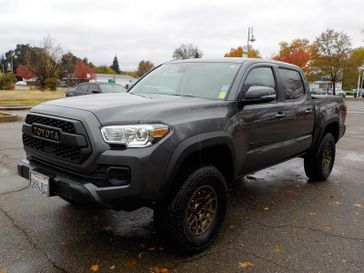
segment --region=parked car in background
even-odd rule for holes
[[[98,82],[86,82],[88,83],[83,83],[71,88],[67,89],[66,93],[66,97],[95,94],[106,93],[124,93],[126,92],[126,88],[119,84],[110,83]]]
[[[335,95],[338,96],[340,96],[344,98],[346,97],[346,93],[342,90],[340,89],[336,89],[335,91]],[[331,89],[328,93],[329,95],[333,95],[333,91]]]
[[[352,89],[353,91],[354,98],[356,98],[358,96],[357,89]],[[360,93],[359,91],[359,97],[360,97],[364,98],[364,93],[362,89]]]
[[[27,86],[27,83],[24,81],[17,81],[15,84],[15,85],[20,86]]]
[[[328,93],[329,92],[325,89],[311,89],[311,93],[315,95],[327,95]]]

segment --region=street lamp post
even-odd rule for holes
[[[13,52],[12,50],[10,55],[11,57],[11,65],[12,73],[14,73],[14,58],[16,58],[14,50]]]
[[[361,94],[360,90],[362,86],[363,79],[363,75],[362,75],[364,70],[364,66],[359,66],[361,67],[358,67],[359,72],[358,75],[358,80],[356,94],[357,98],[361,97],[360,96],[360,92]]]
[[[253,27],[248,27],[248,31],[247,46],[247,51],[246,55],[248,59],[249,57],[249,52],[250,46],[250,42],[253,42],[257,40],[254,37],[253,31]]]

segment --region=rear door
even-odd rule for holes
[[[301,71],[286,67],[279,67],[278,71],[284,96],[284,100],[287,126],[287,131],[290,139],[296,142],[297,144],[291,151],[295,153],[299,153],[307,150],[311,146],[315,117],[313,102],[309,93],[309,89],[308,85],[305,81],[305,78]]]
[[[261,169],[273,165],[297,155],[309,148],[311,144],[314,118],[314,114],[312,102],[308,101],[308,96],[301,76],[299,72],[294,70],[290,71],[283,70],[275,65],[256,66],[255,68],[249,71],[244,83],[243,90],[247,90],[250,85],[267,86],[274,87],[277,93],[277,97],[276,101],[269,103],[261,103],[244,106],[239,113],[239,118],[243,125],[242,136],[247,144],[247,152],[241,169],[241,173],[247,173]]]

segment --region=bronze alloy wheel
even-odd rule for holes
[[[192,235],[196,236],[200,235],[204,233],[209,229],[215,218],[217,213],[218,201],[217,193],[214,188],[208,185],[204,185],[195,190],[188,203],[185,216],[186,218],[185,224],[187,229]]]
[[[327,143],[325,146],[323,153],[322,162],[323,169],[326,171],[330,170],[332,162],[332,149],[330,143]]]

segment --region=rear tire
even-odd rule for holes
[[[304,158],[304,164],[305,172],[312,182],[323,181],[327,180],[327,179],[331,173],[334,163],[335,159],[336,147],[336,143],[334,138],[331,133],[327,133],[322,139],[317,152],[309,155]]]
[[[198,169],[188,176],[177,193],[174,199],[167,206],[154,209],[154,216],[155,226],[158,232],[166,238],[168,243],[181,254],[191,254],[199,252],[209,247],[217,236],[218,231],[225,218],[227,198],[227,188],[225,178],[217,168],[213,166],[206,166]]]

